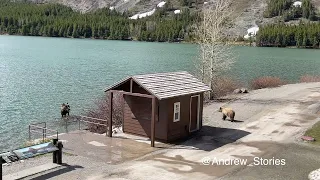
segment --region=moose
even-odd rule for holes
[[[67,104],[63,103],[61,106],[61,114],[62,118],[67,116],[68,115],[69,117],[70,107],[68,103]]]

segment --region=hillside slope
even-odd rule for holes
[[[231,36],[242,36],[246,34],[248,29],[254,26],[259,26],[266,23],[270,22],[270,20],[265,18],[263,18],[263,13],[265,9],[267,6],[267,0],[238,0],[234,2],[235,10],[235,16],[234,25],[229,31]]]
[[[68,6],[77,11],[86,12],[93,11],[97,9],[106,7],[110,7],[114,8],[117,12],[123,12],[127,11],[132,15],[139,13],[143,13],[148,12],[154,9],[162,0],[28,0],[35,3],[57,3],[62,4]],[[259,26],[270,23],[278,20],[275,18],[264,18],[263,13],[267,7],[267,0],[234,0],[234,5],[236,10],[234,20],[234,25],[228,30],[230,37],[235,38],[240,36],[242,37],[246,34],[248,29],[255,26]],[[211,2],[215,0],[184,0],[184,1],[188,2],[189,6],[182,6],[181,2],[182,0],[170,0],[170,2],[172,5],[172,9],[177,9],[188,8],[192,11],[200,11],[205,1]],[[313,3],[319,12],[320,0],[312,0]],[[167,2],[168,0],[163,0]]]
[[[163,0],[28,0],[34,3],[57,3],[62,4],[68,6],[77,11],[86,12],[93,11],[100,8],[109,7],[114,7],[117,11],[121,12],[128,11],[132,14],[141,13],[150,11],[155,8],[157,4]],[[229,30],[232,37],[242,36],[246,34],[247,29],[253,26],[262,24],[269,21],[269,20],[263,18],[262,14],[266,6],[266,0],[235,0],[234,5],[236,6],[235,23],[233,27]],[[205,0],[201,1],[197,1],[198,4],[194,3],[189,7],[182,7],[179,0],[170,0],[174,10],[175,9],[190,8],[195,11],[200,10]]]
[[[144,1],[137,6],[139,6],[146,7],[158,4],[162,0],[29,0],[30,2],[43,4],[41,3],[57,3],[62,4],[68,6],[77,11],[86,12],[92,11],[98,9],[106,7],[114,7],[117,11],[122,12],[127,11],[135,7],[139,2]],[[141,11],[141,12],[150,10],[150,8],[142,9],[140,7]]]

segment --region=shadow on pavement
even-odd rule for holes
[[[67,164],[63,164],[62,167],[61,167],[58,169],[48,173],[32,178],[32,180],[42,180],[52,178],[62,174],[67,173],[73,171],[77,169],[81,169],[84,167],[80,166],[71,166]]]
[[[173,143],[178,146],[173,146],[172,149],[194,149],[198,150],[211,151],[215,149],[223,146],[227,144],[232,143],[250,134],[249,132],[237,129],[223,128],[208,126],[203,126],[201,130],[197,133],[191,136],[190,138],[180,141]]]

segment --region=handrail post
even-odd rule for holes
[[[65,121],[66,133],[68,133],[68,120],[66,119]]]
[[[45,140],[46,138],[46,131],[47,125],[46,127],[46,122],[44,122],[45,126],[44,133],[45,131]]]
[[[79,131],[81,128],[81,123],[80,125],[81,120],[79,119],[78,118],[79,126]],[[81,118],[81,117],[80,116],[80,118]]]
[[[29,141],[31,141],[31,125],[29,123]]]
[[[43,139],[42,143],[44,143],[44,138],[45,134],[44,133],[45,129],[44,128],[42,133],[43,135]]]

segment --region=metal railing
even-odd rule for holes
[[[29,131],[28,133],[29,137],[29,141],[31,141],[32,137],[32,133],[40,134],[42,135],[42,139],[43,141],[49,136],[47,135],[53,136],[51,135],[56,134],[56,138],[58,139],[58,130],[51,129],[47,127],[47,123],[45,122],[36,122],[38,123],[33,123],[29,124]],[[73,116],[76,118],[72,120],[70,119],[65,120],[66,132],[68,132],[68,128],[70,121],[71,123],[75,122],[78,123],[78,129],[81,130],[81,125],[82,123],[93,124],[99,126],[108,127],[108,120],[90,117],[86,116],[80,116]]]
[[[102,126],[107,127],[107,123],[108,121],[104,119],[95,118],[86,116],[77,116],[80,118],[77,118],[77,120],[79,124],[78,123],[79,127],[79,131],[81,128],[81,122],[85,122],[86,123],[98,125]],[[99,123],[95,122],[92,122],[93,120],[98,121],[107,122],[104,124]]]
[[[55,132],[51,134],[56,134],[56,139],[58,139],[58,131],[56,130],[51,129],[47,128],[47,126],[46,122],[40,122],[38,123],[33,123],[29,124],[29,141],[31,140],[32,132],[39,133],[37,134],[42,134],[42,136],[43,142],[47,137],[48,132]],[[39,130],[41,131],[38,131]]]

